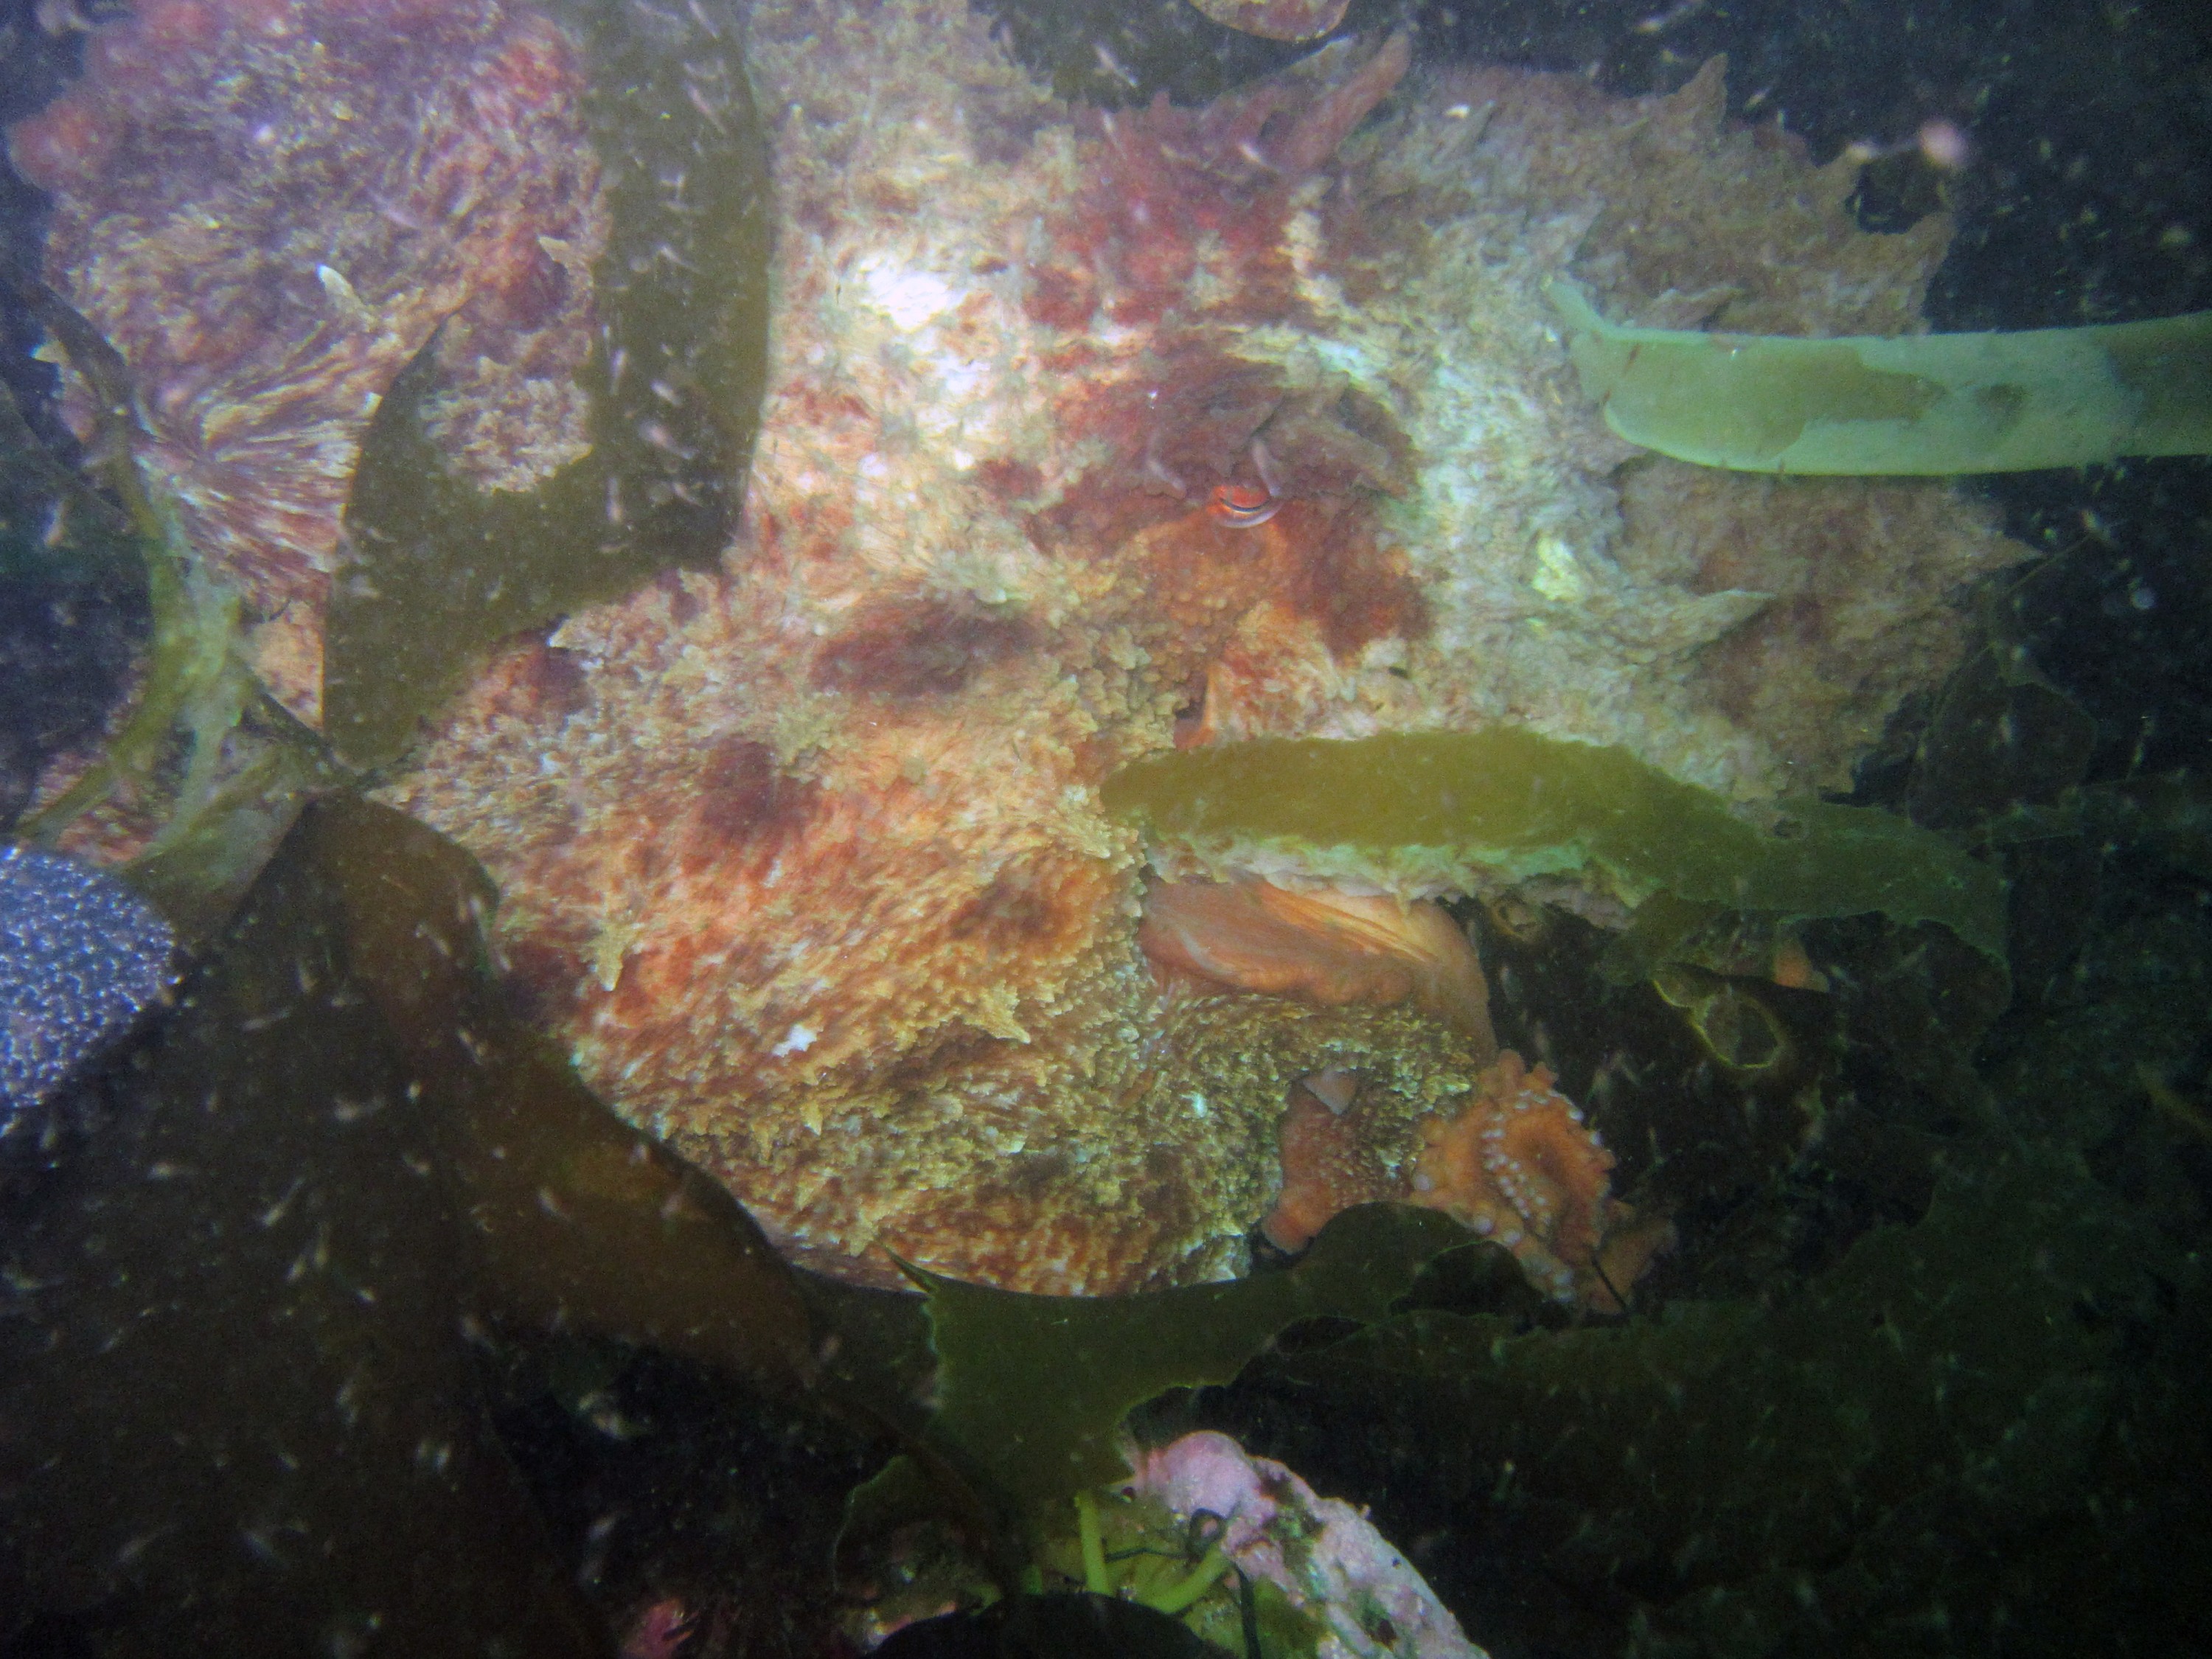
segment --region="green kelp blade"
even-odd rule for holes
[[[1272,40],[1295,42],[1316,40],[1334,29],[1342,21],[1350,0],[1190,0],[1196,9],[1212,21],[1232,30]]]
[[[1309,872],[1474,892],[1547,875],[1593,877],[1630,904],[1662,892],[1680,901],[1807,920],[1880,912],[1903,926],[1933,921],[2000,963],[2005,948],[2005,890],[2001,876],[1933,834],[1887,812],[1817,803],[1794,805],[1771,832],[1738,817],[1719,795],[1672,778],[1620,748],[1554,739],[1515,726],[1384,735],[1352,740],[1262,739],[1164,753],[1134,763],[1106,779],[1101,795],[1108,811],[1206,860],[1261,869],[1285,863]]]
[[[148,488],[136,457],[135,392],[122,357],[93,324],[38,279],[2,272],[92,394],[93,436],[86,471],[121,507],[117,530],[127,535],[143,562],[153,627],[149,659],[134,708],[94,764],[23,824],[29,839],[50,842],[76,819],[125,788],[143,786],[167,756],[178,730],[191,734],[195,763],[222,741],[244,701],[234,652],[235,597],[208,578],[173,518]]]
[[[1393,1468],[1394,1498],[1413,1512],[1480,1499],[1503,1582],[1606,1583],[1622,1598],[1607,1617],[1643,1627],[1639,1643],[1592,1634],[1589,1650],[1778,1656],[1880,1652],[1905,1629],[1939,1630],[1942,1650],[1958,1651],[1960,1621],[1941,1622],[1943,1606],[2009,1610],[2014,1630],[2055,1583],[2167,1577],[2201,1549],[2168,1547],[2166,1522],[2203,1513],[2201,1482],[2156,1478],[2203,1455],[2203,1267],[2062,1151],[1999,1154],[1954,1144],[1942,1159],[1935,1199],[1918,1222],[1876,1227],[1812,1278],[1763,1274],[1755,1292],[1725,1300],[1675,1299],[1662,1313],[1611,1326],[1534,1331],[1498,1316],[1413,1310],[1322,1346],[1262,1361],[1258,1389],[1296,1399],[1273,1454],[1303,1468],[1352,1422],[1369,1444],[1420,1449]],[[2172,1354],[2160,1381],[2138,1383],[2148,1366],[2124,1353]],[[2109,1620],[2110,1584],[2078,1604],[2092,1620]]]
[[[1010,1292],[908,1269],[926,1291],[939,1359],[939,1410],[930,1437],[997,1493],[1022,1504],[1066,1496],[1121,1478],[1127,1471],[1115,1435],[1130,1409],[1169,1389],[1228,1382],[1282,1329],[1301,1319],[1328,1316],[1366,1322],[1382,1317],[1431,1259],[1470,1238],[1466,1230],[1441,1213],[1402,1206],[1370,1204],[1334,1219],[1295,1268],[1237,1281],[1115,1297],[1079,1297]]]
[[[48,759],[99,740],[128,688],[131,661],[143,630],[147,575],[143,551],[124,513],[49,448],[27,421],[7,386],[0,383],[0,575],[21,615],[50,618],[36,660],[7,660],[0,673],[15,732],[0,741],[0,823],[11,827]]]
[[[8,1201],[8,1318],[0,1319],[0,1415],[9,1425],[9,1503],[0,1510],[7,1630],[60,1632],[64,1648],[125,1659],[198,1654],[250,1659],[346,1652],[453,1659],[501,1651],[542,1659],[603,1659],[615,1651],[501,1447],[464,1321],[477,1220],[457,1205],[439,1156],[441,1103],[412,1088],[409,1066],[348,963],[348,921],[307,836],[282,845],[210,956],[184,982],[175,1008],[84,1093],[97,1100],[97,1129]]]
[[[592,276],[603,331],[580,380],[590,398],[592,451],[527,493],[484,493],[453,473],[426,431],[422,410],[440,384],[435,339],[396,379],[365,435],[346,514],[346,550],[327,612],[324,698],[325,735],[347,763],[367,769],[394,760],[497,641],[625,592],[663,569],[712,568],[733,531],[765,376],[769,235],[767,165],[739,49],[739,24],[724,0],[659,10],[600,0],[568,0],[550,9],[583,39],[590,82],[583,112],[604,171],[613,229]]]
[[[144,584],[143,560],[126,515],[47,448],[27,422],[10,389],[0,383],[0,577],[16,581],[58,574],[86,584],[103,583],[118,589]]]
[[[494,902],[489,880],[469,855],[412,818],[343,794],[312,808],[295,833],[346,920],[350,974],[386,1021],[428,1099],[437,1105],[443,1158],[469,1203],[490,1304],[509,1317],[558,1328],[595,1330],[700,1359],[771,1392],[803,1389],[816,1374],[812,1322],[789,1267],[726,1190],[619,1119],[588,1091],[563,1055],[509,1013],[491,970],[483,931]]]
[[[1587,394],[1601,404],[1609,428],[1628,441],[1693,464],[1735,470],[1812,475],[1944,476],[2078,466],[2121,458],[2212,454],[2212,311],[2132,323],[2008,332],[1807,338],[1623,326],[1606,321],[1573,283],[1557,280],[1548,291],[1570,329],[1570,353]]]
[[[332,780],[320,744],[266,696],[238,650],[237,595],[208,571],[166,496],[149,484],[137,459],[136,392],[122,357],[92,324],[37,279],[0,267],[0,286],[12,290],[62,349],[93,397],[94,435],[80,478],[50,457],[37,471],[56,505],[54,557],[92,559],[87,572],[99,580],[144,585],[152,631],[134,705],[95,763],[21,826],[27,838],[52,843],[75,821],[120,792],[161,814],[158,833],[124,872],[133,885],[161,908],[189,945],[212,936],[283,836],[307,794]],[[0,440],[36,441],[9,401]],[[182,770],[173,781],[163,775],[182,738]]]

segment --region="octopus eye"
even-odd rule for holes
[[[1226,483],[1215,485],[1207,511],[1217,521],[1233,528],[1255,527],[1268,522],[1279,510],[1285,501],[1261,486]]]

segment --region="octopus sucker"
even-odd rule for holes
[[[1300,1250],[1335,1214],[1356,1204],[1396,1199],[1444,1212],[1511,1254],[1533,1286],[1553,1301],[1600,1313],[1625,1312],[1627,1294],[1655,1255],[1672,1244],[1673,1230],[1664,1215],[1641,1214],[1611,1194],[1614,1156],[1543,1065],[1529,1067],[1509,1048],[1479,1072],[1463,1097],[1419,1121],[1418,1156],[1395,1162],[1387,1153],[1390,1139],[1365,1120],[1370,1109],[1356,1075],[1339,1067],[1308,1075],[1292,1087],[1279,1128],[1281,1186],[1260,1231],[1278,1249]]]
[[[1609,1312],[1622,1311],[1626,1292],[1672,1235],[1664,1218],[1641,1218],[1611,1195],[1610,1175],[1616,1161],[1543,1065],[1530,1068],[1510,1048],[1479,1077],[1471,1103],[1454,1116],[1432,1118],[1423,1125],[1424,1146],[1411,1179],[1410,1201],[1449,1213],[1511,1252],[1533,1285],[1556,1300]]]

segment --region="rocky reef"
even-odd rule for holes
[[[15,166],[57,203],[45,261],[49,279],[106,335],[128,362],[150,440],[140,455],[202,558],[243,598],[257,671],[283,702],[312,724],[322,705],[324,618],[363,430],[393,378],[435,331],[453,371],[450,447],[483,488],[520,489],[550,473],[587,446],[585,400],[576,384],[595,319],[591,270],[608,236],[599,166],[580,118],[581,66],[574,40],[534,9],[485,0],[460,3],[148,1],[92,33],[83,80],[9,136]],[[80,376],[70,381],[70,418],[82,437],[92,436],[94,392]]]
[[[1408,1191],[1431,1120],[1455,1116],[1498,1054],[1468,993],[1453,1012],[1396,968],[1337,995],[1311,959],[1343,951],[1348,903],[1407,903],[1292,863],[1264,872],[1310,916],[1230,975],[1185,974],[1146,945],[1147,847],[1099,798],[1116,768],[1176,745],[1510,727],[1611,748],[1724,807],[1839,781],[1902,694],[1935,681],[1954,654],[1956,586],[2014,556],[1983,514],[1940,483],[1728,477],[1632,452],[1580,392],[1545,285],[1570,272],[1616,318],[1810,331],[1911,330],[1947,224],[1870,237],[1844,210],[1849,170],[1812,168],[1790,139],[1723,125],[1717,67],[1669,99],[1611,100],[1571,76],[1415,69],[1407,38],[1345,41],[1204,106],[1091,110],[1059,102],[954,0],[757,7],[745,40],[775,167],[772,357],[741,527],[717,567],[672,573],[511,642],[405,757],[380,743],[384,796],[477,854],[502,890],[497,944],[517,988],[615,1108],[721,1178],[801,1260],[883,1285],[905,1260],[1012,1286],[1094,1292],[1234,1274],[1283,1194],[1293,1086],[1346,1075],[1358,1093],[1338,1150],[1381,1191]],[[325,240],[393,254],[277,264],[258,232],[202,262],[288,299],[235,341],[175,341],[185,274],[139,229],[272,179],[229,105],[138,216],[104,214],[92,160],[147,137],[146,94],[228,54],[306,125],[276,155],[325,166],[291,7],[211,19],[179,0],[100,34],[85,88],[13,139],[63,204],[48,275],[118,341],[155,403],[246,431],[261,386],[291,411],[361,396],[329,362],[398,372],[448,300],[470,329],[514,284],[436,300],[435,270],[476,268],[379,186],[333,196]],[[680,244],[596,228],[591,98],[570,68],[594,50],[583,21],[486,3],[425,33],[456,49],[379,64],[393,112],[489,108],[525,41],[544,60],[528,116],[565,137],[530,151],[497,243],[546,278],[528,347],[477,338],[441,393],[387,399],[448,457],[399,544],[438,555],[434,524],[513,477],[477,465],[506,404],[468,378],[502,362],[583,386],[595,453],[702,454],[672,411],[701,400],[694,362],[653,374],[585,326],[645,271],[700,269]],[[409,578],[402,563],[329,569],[336,489],[318,485],[321,526],[207,526],[254,615],[298,636],[264,665],[296,713],[314,715],[318,592],[341,608]],[[609,483],[573,519],[616,539],[639,509],[686,501],[742,457],[719,450],[637,498]],[[727,78],[683,61],[700,166],[733,120]],[[528,535],[461,543],[469,581],[497,591]],[[637,181],[665,218],[684,216],[694,169],[677,155]],[[351,542],[374,544],[394,470],[363,462]],[[155,474],[204,518],[217,500],[177,460],[155,431]],[[459,115],[403,180],[473,151]],[[1542,891],[1618,924],[1616,897],[1553,880]],[[145,70],[146,40],[171,27],[192,50]],[[353,428],[286,421],[330,440],[328,484]]]
[[[1784,142],[1722,127],[1713,75],[1668,100],[1620,105],[1567,77],[1410,74],[1403,41],[1346,46],[1205,108],[1085,112],[1054,103],[956,5],[893,4],[860,16],[806,5],[758,10],[750,46],[773,131],[780,212],[773,366],[744,535],[720,575],[674,578],[508,655],[459,709],[388,797],[477,849],[501,880],[507,960],[607,1097],[726,1181],[805,1259],[891,1283],[879,1243],[942,1270],[1035,1288],[1097,1291],[1234,1272],[1274,1197],[1286,1089],[1316,1070],[1362,1074],[1375,1153],[1403,1178],[1425,1115],[1451,1108],[1492,1054],[1414,1012],[1164,992],[1137,940],[1144,857],[1094,793],[1115,765],[1175,744],[1512,723],[1626,748],[1667,772],[1741,799],[1838,778],[1899,696],[1948,663],[1952,586],[2014,552],[1943,485],[1733,479],[1630,456],[1577,393],[1541,284],[1570,266],[1624,311],[1874,330],[1909,328],[1944,227],[1876,240],[1850,226],[1842,174],[1814,171]]]
[[[30,573],[34,637],[59,651],[75,594],[153,589],[153,666],[106,770],[49,775],[33,840],[93,781],[143,822],[84,811],[70,844],[204,873],[181,994],[52,1104],[77,1133],[0,1166],[0,1649],[136,1653],[837,1650],[925,1612],[1069,1610],[1094,1648],[1212,1638],[1277,1655],[1339,1638],[1402,1650],[1451,1615],[1493,1650],[1571,1655],[2185,1650],[2208,1624],[2206,1218],[2212,1215],[2212,958],[2200,465],[2170,461],[1984,485],[2044,558],[1952,595],[2014,550],[1944,485],[1721,476],[1625,452],[1576,376],[1550,276],[1582,283],[1621,348],[1674,328],[1909,334],[1949,225],[1883,203],[1911,155],[1819,170],[1780,127],[1724,125],[1717,69],[1670,98],[1615,99],[1582,78],[1437,67],[1376,33],[1206,104],[1078,108],[945,4],[763,9],[751,48],[781,170],[775,204],[750,181],[740,31],[721,1],[550,0],[451,12],[374,60],[394,109],[476,97],[488,40],[555,41],[570,70],[536,113],[588,139],[607,224],[571,374],[588,444],[536,486],[493,489],[466,448],[474,370],[418,344],[335,430],[356,448],[319,618],[322,735],[250,698],[226,629],[240,603],[279,689],[271,616],[225,584],[248,572],[161,410],[134,434],[131,385],[173,361],[131,330],[191,274],[121,257],[105,289],[47,270],[133,357],[40,302],[86,453],[14,376],[0,439],[0,580]],[[2080,33],[2050,7],[1978,42],[1962,242],[1925,311],[1940,328],[2077,322],[2202,307],[2203,216],[2159,196],[2153,105],[2199,70],[2152,9]],[[309,75],[313,38],[423,18],[420,0],[147,1],[131,25],[101,7],[40,6],[34,25],[88,34],[90,78],[16,142],[82,232],[100,191],[153,182],[51,171],[177,105],[175,200],[217,200],[254,157],[191,146],[191,105]],[[1923,12],[1906,46],[1800,8],[1778,48],[1738,9],[1620,9],[1615,39],[1690,68],[1726,37],[1741,100],[1840,139],[1843,82],[1935,64],[1966,24]],[[143,803],[252,726],[298,763],[283,791],[232,764],[184,836]],[[1158,14],[1050,3],[1100,77]],[[35,975],[81,944],[103,975],[160,945],[127,924],[0,953]],[[210,407],[337,326],[280,306]],[[746,477],[766,264],[773,216],[778,325],[763,469]],[[1352,1541],[1292,1468],[1402,1545],[1338,1577],[1308,1544]],[[1213,1431],[1224,1482],[1132,1500]],[[1485,28],[1584,30],[1602,10],[1484,3]],[[77,865],[21,853],[48,915],[86,910]],[[1219,88],[1264,43],[1237,40],[1171,87]],[[927,1270],[1060,1291],[1225,1275],[1131,1296],[1027,1295]],[[340,106],[292,101],[304,157]],[[927,1294],[886,1294],[888,1243]],[[359,790],[434,815],[478,855]]]

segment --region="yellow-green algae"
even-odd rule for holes
[[[1549,293],[1570,329],[1570,352],[1585,392],[1601,404],[1609,428],[1628,441],[1696,465],[1743,471],[1821,475],[1943,476],[2076,466],[2121,458],[2212,454],[2212,311],[2141,322],[2033,331],[1816,339],[1624,326],[1606,321],[1574,284],[1555,281]]]
[[[150,485],[137,460],[134,392],[124,360],[93,325],[37,278],[0,273],[93,392],[94,434],[80,473],[44,451],[12,401],[0,392],[0,438],[11,465],[55,502],[63,533],[49,553],[81,568],[145,585],[153,635],[132,704],[95,763],[18,827],[26,841],[52,845],[80,818],[119,795],[135,798],[158,825],[149,841],[122,872],[191,942],[213,933],[313,788],[328,779],[316,742],[260,685],[238,648],[238,597],[207,571],[167,497]]]
[[[1108,1488],[1076,1494],[1074,1534],[1060,1525],[1043,1532],[1037,1553],[1051,1585],[1079,1584],[1091,1594],[1112,1595],[1173,1615],[1215,1650],[1245,1659],[1296,1659],[1319,1652],[1332,1633],[1321,1620],[1297,1607],[1274,1581],[1235,1571],[1220,1542],[1228,1529],[1217,1516],[1209,1525],[1180,1518],[1158,1498]],[[1256,1652],[1248,1640],[1242,1604],[1249,1596]]]
[[[173,731],[188,732],[187,781],[179,792],[179,815],[212,785],[211,771],[224,736],[236,722],[253,685],[234,652],[236,597],[207,579],[167,503],[149,489],[135,458],[133,392],[121,357],[90,323],[41,283],[27,278],[21,284],[34,314],[94,392],[92,473],[120,505],[120,535],[142,560],[154,621],[151,659],[137,707],[100,761],[26,824],[30,838],[44,841],[126,785],[149,776],[165,757]],[[91,495],[82,479],[72,494]]]
[[[1485,892],[1541,877],[1574,877],[1633,905],[1657,893],[1692,902],[1807,920],[1879,912],[1901,924],[1936,921],[1994,959],[2004,954],[2003,879],[1937,836],[1887,812],[1814,802],[1795,805],[1768,830],[1738,815],[1720,796],[1666,775],[1620,748],[1565,741],[1503,725],[1476,731],[1387,734],[1354,740],[1265,739],[1166,753],[1135,763],[1109,777],[1101,791],[1107,811],[1209,864],[1367,879],[1400,889]]]

